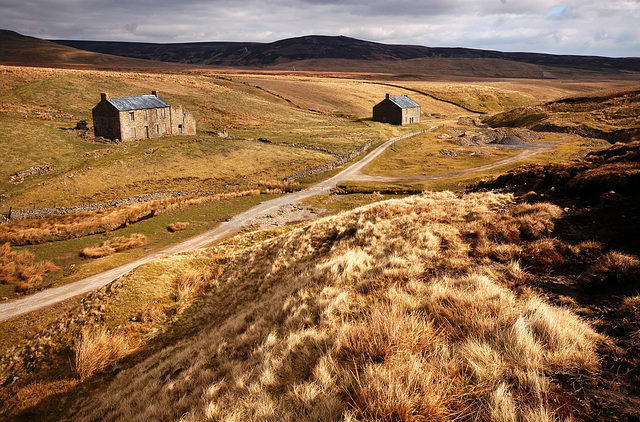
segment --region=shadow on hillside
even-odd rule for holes
[[[553,235],[559,242],[561,254],[552,266],[546,268],[526,267],[533,276],[523,282],[521,287],[533,288],[560,306],[566,307],[579,314],[608,338],[600,347],[601,370],[598,376],[565,377],[561,374],[556,375],[556,381],[565,389],[573,392],[593,420],[640,420],[640,307],[634,301],[640,293],[640,189],[640,141],[628,144],[617,144],[609,149],[589,154],[583,162],[571,165],[532,165],[513,170],[492,181],[481,183],[471,190],[498,189],[513,193],[522,200],[530,202],[551,202],[564,209],[564,214],[555,224]]]

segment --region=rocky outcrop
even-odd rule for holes
[[[603,139],[613,144],[617,142],[621,142],[626,143],[638,140],[640,140],[640,128],[624,129],[616,130],[607,132],[591,127],[585,125],[563,126],[545,122],[533,125],[530,129],[537,132],[543,132],[566,133],[575,134],[587,138],[596,138]]]

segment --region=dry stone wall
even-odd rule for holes
[[[286,177],[284,181],[289,181],[305,177],[323,172],[332,169],[348,162],[367,151],[372,145],[372,141],[369,141],[360,148],[346,155],[335,161],[311,168],[305,170],[299,173]]]
[[[39,208],[16,210],[11,210],[8,216],[8,220],[17,220],[26,218],[41,217],[58,214],[71,214],[80,212],[100,210],[119,207],[125,205],[172,197],[191,195],[195,193],[189,192],[171,192],[167,193],[159,193],[137,196],[109,203],[98,203],[65,207]]]

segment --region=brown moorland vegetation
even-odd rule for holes
[[[120,236],[115,237],[104,242],[100,245],[96,245],[85,248],[80,252],[81,256],[89,258],[97,258],[110,255],[114,253],[140,246],[147,244],[147,237],[138,233],[133,233],[130,237]]]
[[[640,416],[638,411],[640,354],[639,354],[640,310],[638,296],[640,292],[640,250],[638,240],[640,236],[640,192],[637,188],[640,168],[640,141],[626,144],[617,144],[608,149],[589,154],[584,160],[573,164],[528,166],[514,170],[494,180],[479,184],[474,190],[495,189],[512,192],[533,203],[540,201],[551,201],[565,210],[565,215],[556,224],[555,236],[561,241],[580,247],[585,252],[553,267],[553,271],[539,277],[535,286],[556,302],[572,309],[592,321],[595,327],[613,340],[611,346],[602,350],[603,370],[599,379],[587,382],[561,378],[562,384],[576,390],[578,400],[591,409],[589,420],[637,420]]]
[[[17,252],[11,251],[9,243],[0,244],[0,284],[12,284],[16,285],[16,291],[21,292],[25,292],[37,286],[42,280],[45,275],[60,268],[48,261],[42,261],[34,263],[35,258],[34,254],[28,251]]]
[[[373,205],[293,229],[251,236],[274,239],[261,242],[236,240],[207,251],[167,258],[139,269],[87,298],[82,304],[29,339],[3,352],[0,358],[0,417],[9,419],[144,420],[451,420],[594,420],[637,419],[639,309],[638,304],[637,199],[634,166],[619,153],[575,166],[559,166],[533,172],[534,184],[514,186],[528,173],[516,173],[508,188],[517,193],[431,194]],[[297,142],[303,136],[312,144],[331,135],[330,149],[346,152],[367,136],[384,132],[358,117],[358,109],[368,110],[369,93],[384,95],[388,87],[372,85],[360,91],[357,104],[342,101],[347,111],[329,119],[334,94],[323,96],[321,114],[304,109],[305,122],[290,103],[262,117],[230,114],[228,105],[236,105],[235,84],[225,79],[166,75],[136,74],[123,79],[146,90],[157,85],[194,107],[211,128],[228,127],[244,137],[267,136],[279,142]],[[46,80],[45,73],[29,76],[44,83],[10,94],[3,118],[23,130],[34,125],[26,114],[17,116],[5,112],[39,112],[41,86],[62,86],[122,78],[121,74],[39,71],[58,74],[58,80]],[[309,84],[310,73],[292,83],[280,81],[292,102],[298,104],[310,85],[318,92],[337,90],[334,83]],[[468,98],[459,98],[462,104],[491,110],[513,94],[479,90]],[[86,97],[68,110],[62,94],[46,108],[82,114],[94,100]],[[261,101],[273,95],[246,86],[254,104],[269,113],[274,102]],[[219,110],[202,103],[210,84],[225,95],[215,96],[226,104]],[[194,151],[189,140],[175,147],[168,140],[164,150],[182,151],[192,164]],[[82,233],[72,222],[58,232],[51,221],[42,239],[55,233]],[[56,181],[101,180],[62,172]],[[439,93],[452,100],[468,93],[441,88]],[[0,88],[8,92],[23,83],[16,79]],[[41,126],[59,137],[59,123]],[[226,163],[229,145],[216,141]],[[147,189],[158,175],[136,182]],[[88,155],[110,154],[86,145]],[[139,156],[158,156],[151,150],[139,149]],[[558,82],[555,90],[576,90]],[[521,192],[530,203],[515,203]],[[209,156],[201,153],[205,166],[211,167]],[[343,133],[357,122],[358,132]],[[142,161],[129,169],[150,166]],[[549,197],[560,206],[541,202]]]
[[[637,243],[619,235],[625,230],[637,239],[637,227],[619,213],[637,215],[637,191],[610,184],[621,193],[579,198],[575,191],[552,184],[554,170],[534,171],[529,166],[494,182],[494,188],[507,185],[523,202],[511,193],[432,193],[374,204],[293,228],[241,235],[211,249],[167,258],[149,264],[91,295],[75,310],[26,342],[6,351],[1,359],[3,416],[19,420],[26,416],[54,420],[144,420],[161,418],[177,420],[637,420],[637,332],[640,326]],[[121,334],[127,337],[125,353],[107,355],[91,377],[81,381],[77,371],[70,378],[68,366],[83,340],[82,329],[95,334],[106,330],[116,349]],[[578,175],[614,161],[632,162],[639,145],[631,144],[595,153],[585,162],[555,168],[558,174]]]
[[[386,201],[304,225],[273,239],[221,255],[226,246],[179,258],[199,262],[195,275],[175,275],[176,308],[161,303],[139,310],[147,321],[173,320],[163,334],[129,321],[122,328],[145,340],[137,351],[146,357],[124,365],[115,378],[70,414],[73,420],[144,420],[162,418],[188,420],[449,420],[557,420],[580,412],[570,393],[555,385],[555,373],[589,376],[599,370],[598,346],[607,341],[571,311],[553,305],[522,283],[534,276],[528,271],[547,267],[582,252],[579,247],[569,247],[549,237],[563,211],[550,204],[515,204],[513,195],[489,193],[461,195],[450,193],[428,193],[406,199]],[[29,344],[36,347],[86,325],[115,330],[106,302],[80,306],[97,323],[79,319],[56,334],[54,327]],[[18,347],[3,358],[3,377],[20,372],[29,349]],[[30,391],[28,369],[24,378],[8,389]],[[64,346],[43,351],[40,360],[63,353]],[[154,270],[141,268],[126,283]],[[74,392],[78,383],[69,383]]]
[[[77,342],[74,349],[75,356],[74,361],[76,371],[81,380],[87,379],[96,373],[101,371],[119,360],[135,351],[135,346],[130,344],[130,340],[124,333],[118,332],[111,333],[103,329],[93,332],[88,329],[83,329]]]
[[[187,222],[178,222],[167,225],[167,229],[168,231],[173,232],[181,231],[189,227],[189,223]]]

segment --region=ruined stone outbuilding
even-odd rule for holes
[[[154,138],[170,135],[196,135],[196,125],[195,118],[186,110],[180,106],[172,106],[158,96],[156,90],[150,95],[111,98],[105,93],[101,93],[101,100],[92,110],[95,136],[115,140],[128,141],[137,139]]]
[[[398,96],[392,97],[388,94],[386,94],[386,98],[382,101],[373,107],[373,120],[398,125],[403,125],[415,123],[419,123],[421,120],[421,106],[406,96]]]

